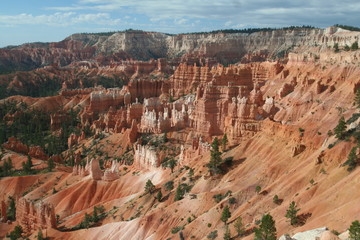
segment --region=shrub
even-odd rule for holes
[[[174,234],[175,234],[180,231],[183,230],[183,226],[179,226],[172,228],[171,233]]]
[[[349,238],[352,240],[360,240],[360,223],[357,219],[356,221],[353,221],[348,230],[349,230]]]
[[[174,182],[173,181],[169,181],[165,183],[164,186],[167,191],[171,191],[174,187]]]
[[[213,231],[207,235],[207,238],[212,240],[217,238],[218,236],[218,231],[216,230],[214,231]]]

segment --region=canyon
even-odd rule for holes
[[[349,239],[347,230],[352,222],[360,218],[359,168],[348,171],[345,164],[352,149],[358,149],[359,110],[354,101],[360,85],[360,50],[345,48],[359,42],[360,32],[350,31],[333,26],[325,29],[300,28],[242,33],[212,33],[171,35],[153,32],[132,31],[109,34],[75,34],[57,43],[36,43],[0,49],[0,70],[7,73],[0,74],[0,107],[1,125],[6,127],[0,133],[2,170],[9,158],[12,164],[12,174],[0,177],[1,209],[0,237],[4,237],[18,225],[22,226],[23,236],[32,239],[42,230],[51,239],[208,239],[209,234],[216,231],[220,240],[228,225],[232,239],[254,239],[253,229],[258,227],[263,215],[269,213],[275,221],[278,239]],[[32,139],[26,135],[28,128],[14,127],[28,111],[38,111],[39,116],[34,122],[45,119],[42,127],[38,126]],[[292,200],[299,206],[299,224],[291,225],[285,215]],[[220,172],[214,173],[210,166],[215,151],[214,140],[219,139],[219,156],[223,161],[216,166]],[[343,116],[346,121],[346,139],[339,138],[334,130]],[[245,233],[240,236],[236,233],[235,222],[241,217]],[[15,199],[16,217],[9,220],[10,199]],[[225,206],[229,207],[231,214],[226,224],[220,219]],[[23,172],[28,158],[32,159],[32,174]],[[359,150],[354,155],[359,159]]]

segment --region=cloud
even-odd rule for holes
[[[58,12],[50,15],[40,15],[24,14],[26,13],[15,15],[0,15],[0,25],[10,25],[14,26],[19,25],[37,25],[60,26],[67,26],[86,23],[100,25],[117,25],[122,21],[119,19],[112,19],[108,13],[84,14],[78,14],[74,12],[61,13]]]
[[[139,0],[135,1],[131,0],[79,0],[71,6],[54,7],[51,9],[59,11],[66,11],[87,10],[118,13],[125,12],[145,16],[152,21],[156,21],[171,20],[176,22],[180,19],[187,19],[189,20],[200,19],[212,21],[223,21],[221,26],[232,26],[231,22],[247,26],[273,26],[296,25],[310,24],[311,25],[331,25],[335,23],[358,24],[359,20],[360,3],[356,0],[345,0],[341,1],[335,0],[290,1],[280,0],[230,0],[214,1],[192,0]]]

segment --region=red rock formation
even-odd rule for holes
[[[25,154],[28,154],[29,150],[28,146],[25,144],[24,144],[19,140],[14,137],[9,137],[8,141],[7,142],[3,144],[4,148],[17,152]]]
[[[31,146],[29,149],[28,155],[30,155],[32,157],[37,158],[43,160],[47,160],[49,158],[45,153],[43,149],[39,146]]]
[[[23,227],[24,231],[29,232],[36,231],[39,229],[52,228],[56,228],[56,222],[54,209],[52,205],[43,202],[33,203],[24,198],[20,198],[17,202],[16,207],[16,218],[18,223]]]
[[[1,210],[0,215],[1,219],[0,217],[0,222],[4,222],[3,223],[7,222],[7,207],[5,201],[1,201],[1,207],[0,211]]]

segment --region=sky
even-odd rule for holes
[[[11,45],[17,45],[29,42],[47,42],[60,41],[74,33],[119,31],[131,28],[148,31],[155,31],[169,33],[180,33],[206,31],[219,29],[259,27],[276,27],[308,25],[324,28],[336,24],[342,24],[360,27],[360,0],[311,0],[305,1],[285,0],[219,0],[215,1],[193,0],[53,0],[0,0],[0,47]]]

